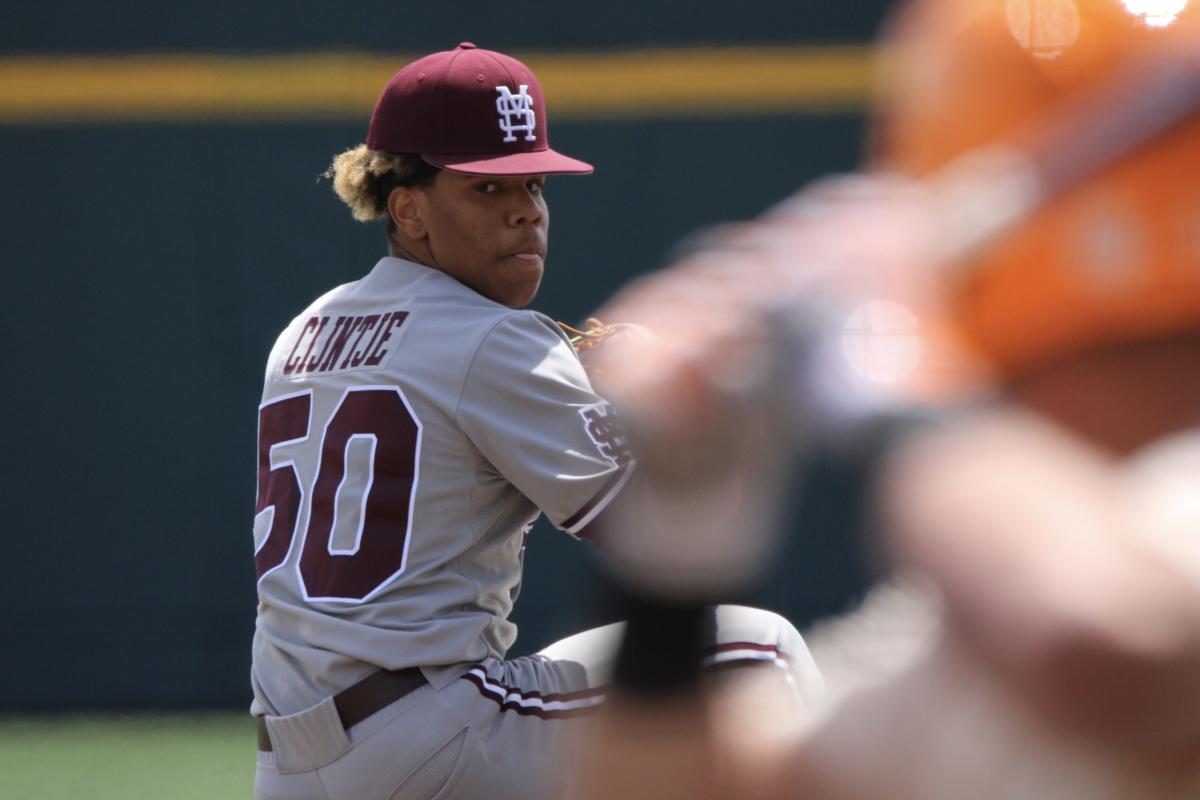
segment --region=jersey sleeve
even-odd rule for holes
[[[610,406],[594,393],[583,368],[561,329],[548,318],[533,312],[517,312],[500,321],[482,340],[466,373],[456,413],[457,423],[498,472],[543,511],[555,526],[578,535],[618,493],[633,466],[623,433]]]

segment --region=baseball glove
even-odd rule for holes
[[[590,379],[595,383],[598,379],[603,382],[604,370],[598,365],[604,360],[599,355],[603,344],[618,337],[623,338],[630,336],[635,338],[647,339],[653,336],[645,326],[632,323],[606,324],[596,317],[589,317],[586,321],[586,328],[581,330],[561,322],[558,323],[567,336]],[[614,355],[609,351],[608,356]]]
[[[573,347],[578,354],[584,353],[624,329],[632,326],[619,324],[613,325],[606,324],[596,317],[589,317],[586,321],[586,329],[580,330],[560,321],[559,325],[568,336]]]

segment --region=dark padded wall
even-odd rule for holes
[[[318,176],[334,151],[360,141],[366,121],[331,124],[77,124],[0,126],[6,169],[2,203],[5,276],[0,332],[7,345],[3,557],[5,579],[0,584],[0,709],[239,706],[248,702],[248,648],[254,613],[250,526],[254,499],[255,416],[264,359],[277,331],[314,296],[367,270],[382,253],[382,227],[356,224]],[[660,264],[672,242],[699,225],[753,215],[812,176],[854,165],[862,136],[857,116],[799,116],[554,124],[555,146],[598,165],[593,177],[552,179],[548,189],[553,219],[547,279],[535,306],[560,319],[577,321],[631,275]],[[532,49],[625,46],[655,42],[868,38],[883,4],[762,3],[735,14],[724,3],[693,3],[682,17],[651,3],[607,3],[602,11],[561,3],[539,18],[533,3],[445,5],[391,34],[380,21],[399,16],[380,2],[330,18],[329,3],[258,4],[222,15],[214,4],[82,4],[64,17],[61,5],[25,4],[0,26],[0,48],[5,54],[146,51],[240,51],[339,48],[418,51],[473,37],[489,46]],[[591,569],[585,547],[543,525],[532,538],[525,590],[516,614],[522,629],[517,651],[526,653],[601,617],[583,588]],[[854,565],[792,543],[792,558],[763,596],[800,621],[840,603],[854,575]]]
[[[499,2],[464,0],[404,4],[377,0],[333,4],[324,0],[252,0],[242,3],[189,0],[169,4],[147,0],[114,0],[105,4],[70,0],[58,3],[24,2],[6,12],[0,31],[0,52],[249,51],[282,51],[302,49],[362,49],[386,52],[446,49],[464,38],[491,49],[544,49],[621,48],[662,44],[824,41],[861,41],[871,36],[890,0],[857,0],[835,4],[816,0],[748,0],[735,4],[722,0],[611,0],[593,3],[514,0]]]

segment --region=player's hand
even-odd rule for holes
[[[755,222],[725,227],[696,241],[694,252],[676,265],[632,283],[601,310],[606,319],[635,321],[655,332],[657,340],[607,348],[599,360],[608,375],[603,383],[604,395],[627,408],[663,438],[664,449],[713,438],[714,422],[761,402],[766,394],[784,392],[785,404],[805,415],[832,414],[886,399],[891,402],[924,401],[968,387],[968,380],[979,378],[978,368],[948,335],[941,293],[944,268],[937,198],[921,185],[895,176],[846,176],[819,182],[785,201]]]
[[[910,398],[909,388],[947,369],[928,324],[937,317],[935,229],[929,200],[918,185],[891,177],[852,177],[821,183],[789,200],[752,224],[728,227],[698,243],[693,253],[672,267],[631,284],[599,313],[604,319],[640,322],[655,333],[652,338],[625,338],[599,347],[597,390],[622,411],[639,468],[623,493],[606,539],[627,563],[644,565],[642,582],[709,584],[719,592],[739,587],[755,577],[770,553],[773,512],[791,455],[809,439],[854,424],[855,417]],[[876,333],[871,328],[880,313],[904,327]]]
[[[774,343],[766,320],[742,307],[727,306],[729,315],[714,313],[709,298],[719,295],[723,274],[695,260],[679,267],[682,274],[666,280],[652,279],[631,295],[670,290],[675,301],[659,308],[649,324],[654,336],[616,339],[599,348],[597,365],[589,370],[599,394],[617,405],[637,464],[630,480],[605,515],[601,543],[623,574],[641,590],[687,600],[709,600],[738,592],[757,577],[770,548],[777,493],[793,439],[785,403],[786,390],[768,391],[768,383],[781,379],[771,363]]]

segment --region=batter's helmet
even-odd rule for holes
[[[952,310],[963,330],[1004,374],[1011,375],[1109,343],[1162,336],[1200,327],[1200,116],[1193,115],[1057,197],[1028,220],[976,255],[952,290]],[[1110,82],[1137,79],[1152,58],[1175,53],[1186,59],[1200,57],[1200,3],[1183,0],[913,0],[892,22],[883,48],[880,98],[874,144],[875,164],[922,178],[955,158],[987,143],[1006,142],[1021,148],[1046,128],[1046,122]],[[1194,80],[1187,91],[1200,91]]]

